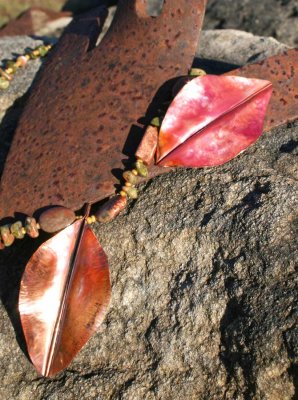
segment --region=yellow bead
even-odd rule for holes
[[[206,75],[206,72],[204,70],[197,68],[192,68],[190,71],[189,75],[192,76],[202,76]]]
[[[125,182],[125,186],[128,187],[132,187],[132,184],[129,182]]]
[[[125,191],[121,190],[120,193],[121,196],[123,197],[127,197],[127,193]]]
[[[132,172],[136,177],[138,175],[138,171],[135,169],[133,169]]]

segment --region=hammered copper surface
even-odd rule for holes
[[[159,97],[167,90],[165,83],[170,79],[187,73],[193,60],[204,15],[206,0],[165,0],[161,16],[153,18],[146,15],[146,0],[121,0],[119,4],[113,23],[104,39],[97,48],[93,48],[99,33],[99,24],[96,12],[72,24],[59,42],[47,61],[34,86],[16,132],[2,178],[0,204],[0,217],[12,215],[16,212],[31,214],[42,207],[52,205],[62,205],[75,210],[80,209],[84,203],[98,201],[112,193],[125,159],[132,157],[141,139],[144,125],[150,122],[156,111],[155,95],[160,88]],[[142,125],[138,122],[143,117]],[[102,8],[99,15],[103,14]]]
[[[183,87],[171,104],[163,120],[159,134],[157,164],[166,167],[188,167],[197,168],[218,166],[231,160],[255,142],[262,134],[266,111],[272,92],[272,84],[266,80],[231,76],[206,75],[192,80]]]
[[[98,328],[106,313],[111,293],[109,270],[106,255],[91,229],[82,219],[68,227],[43,244],[34,254],[27,265],[22,280],[19,301],[19,311],[30,358],[39,373],[45,376],[53,376],[68,366],[72,359]]]

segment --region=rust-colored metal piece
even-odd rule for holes
[[[146,165],[150,165],[152,164],[154,160],[158,142],[158,128],[150,125],[147,127],[141,142],[135,154],[135,156],[139,159],[143,160],[143,161]]]
[[[104,14],[102,10],[84,17],[70,26],[47,61],[35,84],[17,129],[2,178],[0,201],[0,217],[12,215],[16,212],[31,214],[41,207],[52,205],[61,205],[73,209],[80,209],[84,203],[95,202],[111,194],[117,181],[117,171],[123,168],[123,160],[133,156],[141,139],[144,127],[137,123],[143,116],[145,126],[150,122],[156,111],[156,94],[159,89],[159,98],[167,89],[166,82],[170,79],[187,73],[192,63],[204,15],[206,0],[165,0],[161,16],[153,18],[146,14],[147,0],[121,0],[119,4],[113,23],[104,39],[97,48],[93,48],[100,30],[99,17]]]
[[[57,23],[58,20],[62,20],[66,18],[70,18],[72,14],[69,12],[57,12],[53,11],[40,7],[32,7],[23,13],[20,17],[9,22],[5,27],[0,30],[0,37],[6,36],[27,35],[40,35],[44,34],[45,25],[50,24],[55,21]]]
[[[84,218],[65,229],[43,244],[34,254],[27,265],[21,284],[19,303],[19,309],[23,328],[30,357],[38,372],[45,376],[53,376],[68,366],[75,355],[97,330],[106,314],[111,294],[109,271],[106,255],[91,229]]]
[[[283,124],[297,119],[298,115],[298,78],[297,74],[298,68],[298,49],[291,49],[284,53],[264,60],[259,63],[248,65],[230,72],[225,75],[241,76],[249,78],[255,78],[269,80],[273,86],[273,93],[266,116],[265,122],[264,131],[268,131],[273,128]]]

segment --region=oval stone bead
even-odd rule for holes
[[[8,225],[7,225],[0,227],[1,237],[2,241],[6,248],[12,245],[15,239],[15,237],[11,234],[10,229]]]
[[[26,219],[25,225],[26,233],[32,238],[36,238],[39,236],[39,232],[36,220],[34,219],[36,218],[28,217]]]
[[[65,228],[74,222],[76,218],[75,213],[71,210],[62,206],[55,206],[57,207],[50,208],[42,213],[39,218],[39,224],[41,229],[46,232],[50,233],[54,233],[59,231]]]
[[[95,215],[97,220],[98,221],[104,223],[110,222],[112,220],[126,207],[127,203],[127,198],[125,197],[120,196],[116,196],[111,198],[105,203],[101,206]]]

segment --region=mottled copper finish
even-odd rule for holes
[[[122,211],[124,210],[127,204],[127,197],[123,197],[118,195],[112,197],[99,208],[95,215],[97,220],[98,221],[104,223],[110,222],[112,220]]]
[[[107,311],[111,293],[109,270],[106,255],[92,231],[84,219],[76,222],[62,231],[46,242],[37,250],[28,263],[22,279],[19,301],[19,309],[29,354],[34,365],[39,373],[45,376],[53,376],[68,366],[73,358],[99,327]]]
[[[144,126],[148,124],[155,115],[157,105],[154,97],[160,88],[159,97],[168,89],[160,89],[169,79],[186,74],[193,60],[204,15],[206,0],[166,0],[160,16],[153,18],[146,14],[146,0],[121,0],[119,4],[113,23],[104,39],[97,48],[93,48],[100,31],[99,17],[104,15],[104,11],[94,12],[71,24],[48,59],[34,86],[17,129],[2,177],[0,203],[0,217],[12,215],[16,212],[31,214],[41,207],[52,205],[62,205],[77,211],[84,203],[95,202],[113,193],[119,169],[123,169],[123,160],[133,156],[140,141]],[[137,122],[145,116],[143,126]]]
[[[265,120],[264,131],[268,131],[273,128],[283,124],[297,119],[298,115],[297,98],[298,100],[298,78],[297,74],[298,70],[298,49],[292,49],[279,55],[268,58],[260,63],[248,65],[228,73],[225,75],[241,76],[249,78],[255,78],[269,80],[273,86],[273,91],[272,98],[269,105]]]
[[[169,167],[177,166],[190,167],[210,167],[220,165],[231,160],[251,145],[259,138],[263,131],[264,120],[269,101],[272,93],[272,86],[269,81],[235,76],[226,76],[206,75],[194,79],[185,85],[172,102],[163,120],[159,134],[157,161],[158,165]]]
[[[158,128],[150,125],[147,127],[141,142],[135,154],[136,157],[142,160],[143,160],[144,164],[149,165],[153,163],[157,147],[158,139]]]

